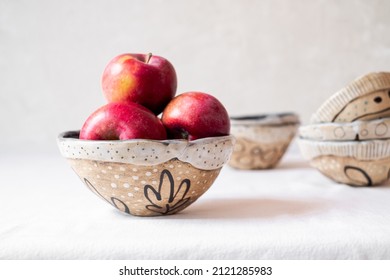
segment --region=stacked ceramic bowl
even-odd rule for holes
[[[275,167],[283,156],[291,141],[294,137],[299,126],[299,116],[293,113],[278,113],[274,114],[231,117],[231,132],[236,139],[236,143],[229,164],[231,166],[238,169],[267,169]]]
[[[390,73],[382,72],[378,73],[370,73],[355,80],[332,96],[312,115],[311,124],[299,128],[299,146],[304,157],[310,161],[311,165],[330,178],[338,182],[358,186],[368,186],[382,184],[390,178]]]

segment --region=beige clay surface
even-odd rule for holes
[[[203,194],[207,191],[217,177],[221,169],[209,170],[203,170],[196,168],[190,164],[173,159],[161,164],[152,166],[142,166],[131,164],[80,159],[68,159],[71,166],[80,178],[91,191],[104,200],[119,210],[128,214],[139,216],[152,216],[172,214],[179,212],[193,203]]]
[[[311,165],[318,169],[321,173],[337,182],[358,186],[369,186],[381,184],[389,179],[390,175],[390,157],[378,160],[358,160],[352,157],[324,156],[320,156],[311,160]]]

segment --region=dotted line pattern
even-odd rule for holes
[[[229,159],[232,152],[235,140],[233,136],[228,136],[199,139],[191,142],[184,140],[168,140],[164,141],[144,140],[104,141],[96,141],[80,140],[66,135],[75,135],[75,132],[62,133],[58,138],[58,143],[61,154],[66,158],[77,159],[83,159],[113,162],[129,163],[137,165],[143,165],[148,166],[160,164],[170,160],[176,158],[184,162],[187,162],[200,169],[209,170],[217,169],[223,166]]]
[[[316,112],[312,115],[311,119],[311,123],[318,123],[331,122],[338,113],[352,101],[360,97],[370,93],[387,89],[390,89],[390,73],[386,72],[373,72],[358,78],[334,94],[324,102]]]

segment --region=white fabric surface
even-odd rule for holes
[[[210,190],[194,204],[179,214],[171,216],[146,218],[124,215],[94,195],[86,188],[59,154],[50,156],[36,155],[2,155],[0,159],[1,184],[0,189],[0,259],[390,259],[390,184],[369,188],[363,187],[357,188],[334,183],[304,162],[295,149],[289,151],[277,169],[261,171],[238,171],[226,166]]]

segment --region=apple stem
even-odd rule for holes
[[[146,62],[144,63],[148,64],[152,56],[152,53],[148,53],[146,58]]]

